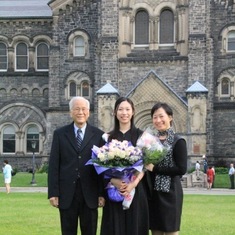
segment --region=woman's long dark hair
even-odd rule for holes
[[[120,130],[120,124],[118,119],[117,118],[116,114],[120,104],[125,101],[126,101],[131,105],[133,112],[133,114],[135,111],[134,105],[131,99],[130,99],[126,97],[121,97],[116,100],[114,108],[114,129],[110,132],[109,133],[109,141],[113,139],[117,139],[119,130]],[[137,138],[134,134],[135,132],[133,131],[137,129],[136,128],[134,124],[134,115],[132,117],[130,121],[131,121],[131,127],[130,127],[132,139],[131,141],[133,144],[135,143]]]

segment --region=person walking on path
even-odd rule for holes
[[[207,189],[211,189],[212,188],[212,184],[214,179],[214,171],[213,171],[211,166],[209,166],[209,167],[206,174],[207,174]]]
[[[216,173],[215,170],[215,166],[212,166],[213,173],[213,177],[212,188],[214,188],[215,180]]]
[[[94,167],[85,165],[90,158],[91,158],[93,145],[99,146],[103,146],[105,142],[102,138],[104,132],[97,128],[88,124],[90,105],[89,101],[82,97],[78,96],[71,99],[69,105],[70,111],[70,115],[73,121],[71,124],[62,127],[54,131],[54,132],[49,163],[48,178],[48,198],[52,206],[59,209],[62,235],[77,235],[78,221],[80,222],[81,235],[96,235],[98,215],[98,206],[103,207],[105,202],[103,196],[102,178],[97,175]]]
[[[4,165],[3,170],[4,180],[7,194],[11,193],[10,192],[10,185],[12,177],[12,168],[8,161],[9,160],[4,160]]]
[[[230,182],[231,186],[230,189],[234,189],[234,177],[235,171],[233,162],[232,164],[231,162],[229,172]]]

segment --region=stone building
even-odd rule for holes
[[[173,126],[176,132],[186,138],[188,147],[189,165],[204,154],[212,161],[222,160],[233,161],[235,152],[235,85],[235,0],[90,0],[21,0],[4,1],[0,2],[0,159],[8,158],[10,162],[21,170],[25,170],[31,164],[32,152],[36,153],[36,161],[38,166],[48,159],[54,129],[71,122],[68,107],[69,100],[76,95],[82,95],[91,101],[91,113],[90,122],[106,131],[111,129],[113,122],[113,105],[118,96],[129,96],[135,104],[136,112],[135,122],[137,126],[143,129],[151,124],[150,109],[158,101],[168,102],[174,110],[174,121]],[[36,148],[32,149],[32,142],[36,142]]]

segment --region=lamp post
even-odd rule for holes
[[[33,165],[32,172],[32,178],[31,185],[36,185],[35,176],[35,156],[36,142],[35,140],[31,140],[31,145],[33,152],[33,158],[32,167]]]

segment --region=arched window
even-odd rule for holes
[[[138,45],[148,45],[149,43],[149,17],[148,13],[144,10],[139,10],[141,11],[138,11],[135,17],[135,44]]]
[[[1,90],[0,88],[0,97],[7,97],[7,93],[6,89],[2,88]]]
[[[27,138],[26,145],[27,153],[35,152],[39,152],[39,131],[37,126],[35,125],[30,125],[27,130]]]
[[[17,43],[16,50],[16,66],[15,64],[16,71],[27,71],[28,69],[28,49],[26,44],[24,43],[19,43],[18,45]]]
[[[28,89],[24,88],[21,90],[21,96],[24,97],[28,97],[29,91],[28,93]]]
[[[74,41],[74,56],[84,56],[85,54],[85,42],[83,37],[81,36],[79,36],[75,38]]]
[[[35,97],[40,96],[40,92],[39,89],[35,88],[32,90],[32,96]]]
[[[37,65],[36,69],[39,70],[48,71],[49,65],[49,48],[47,44],[45,43],[41,43],[37,45],[36,50],[36,61],[37,59],[36,65]]]
[[[5,44],[0,42],[0,71],[6,71],[8,67],[7,65],[8,63],[7,48]]]
[[[235,51],[235,30],[231,31],[228,33],[227,43],[228,42],[227,46],[227,50],[230,51]]]
[[[68,100],[75,96],[85,96],[86,98],[90,98],[92,90],[90,88],[90,79],[88,75],[84,72],[78,71],[77,72],[71,73],[67,79],[65,86],[65,96]]]
[[[46,88],[43,90],[43,97],[48,98],[49,90],[50,89]]]
[[[3,153],[15,153],[16,144],[15,137],[15,130],[13,126],[10,125],[6,126],[3,130]]]
[[[85,82],[82,83],[81,88],[81,95],[84,96],[89,96],[89,83],[85,81]]]
[[[76,83],[72,81],[72,82],[69,83],[69,97],[73,97],[77,95]]]
[[[166,9],[162,11],[160,15],[160,28],[159,26],[160,31],[159,36],[160,34],[160,44],[173,44],[174,40],[174,16],[172,11],[168,9]]]
[[[78,57],[82,57],[78,59],[86,59],[90,58],[89,47],[89,38],[88,33],[82,30],[77,30],[69,33],[68,38],[68,53],[69,59],[77,59]]]
[[[223,78],[221,82],[221,95],[222,95],[226,96],[230,94],[230,89],[229,91],[230,87],[230,82],[228,78]]]

